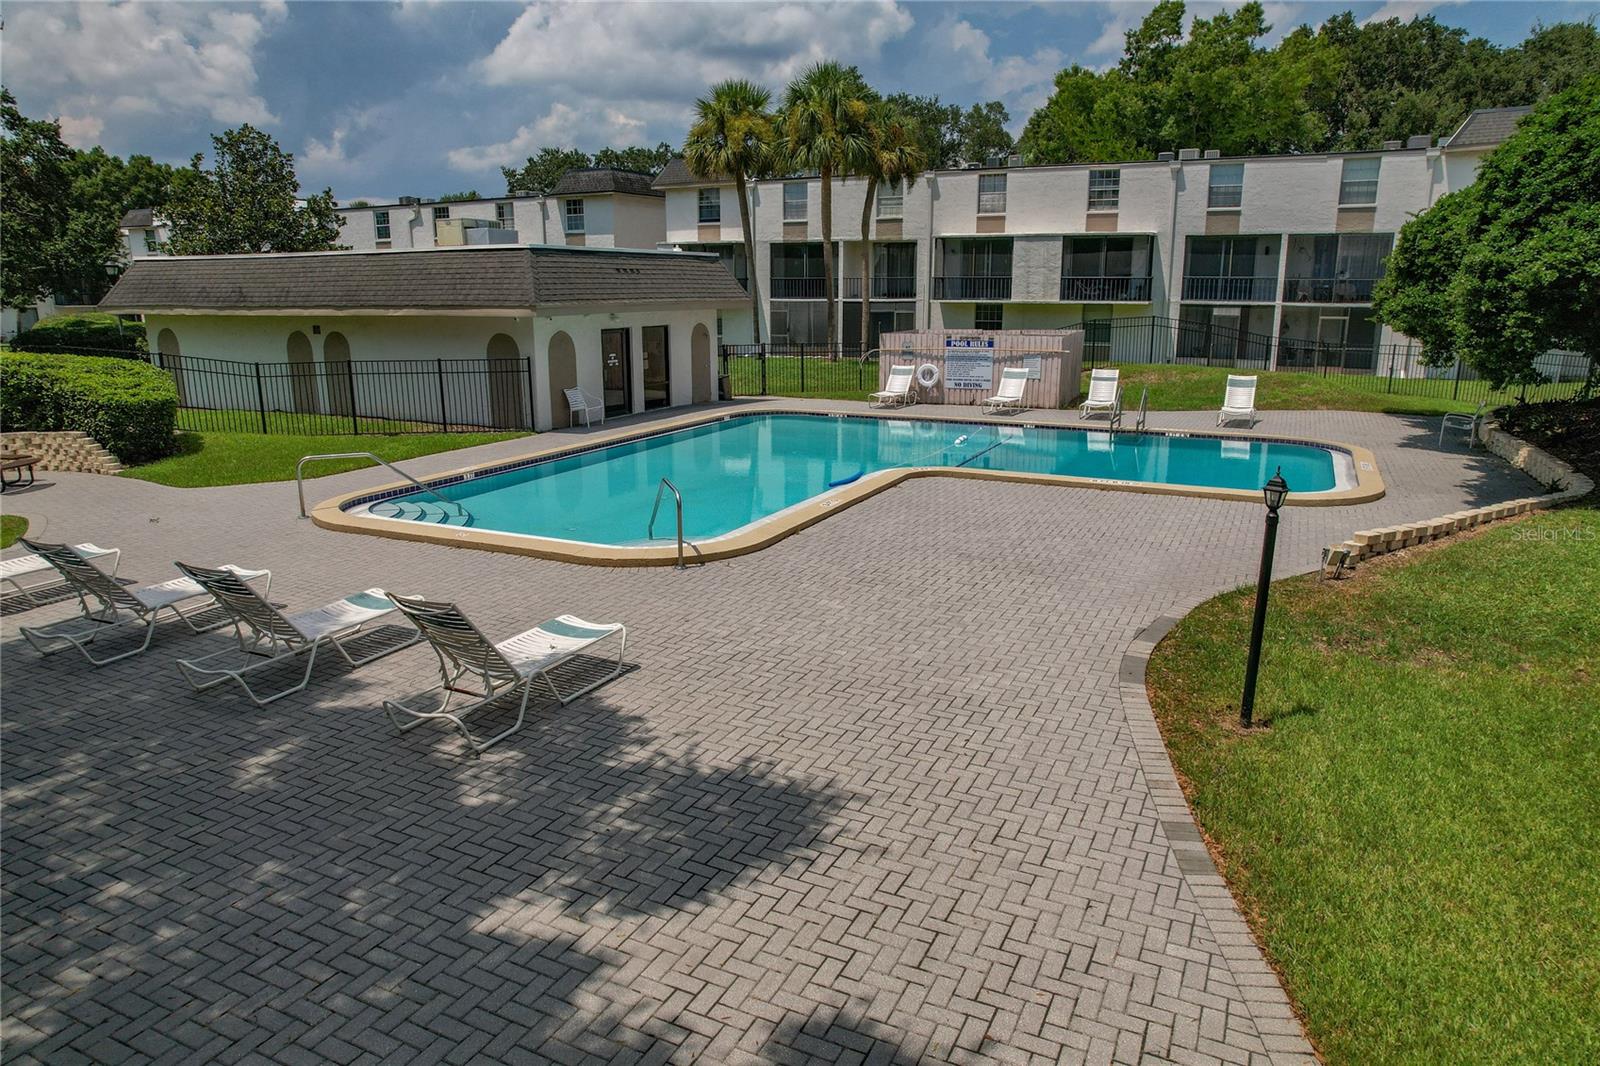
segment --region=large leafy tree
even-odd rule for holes
[[[731,178],[735,185],[747,264],[747,278],[755,342],[761,342],[761,318],[754,234],[748,199],[748,181],[768,175],[775,161],[776,140],[773,117],[770,113],[771,93],[764,87],[748,80],[734,79],[713,85],[707,95],[695,101],[695,121],[688,132],[683,151],[685,163],[693,174],[705,180]]]
[[[69,168],[72,180],[69,196],[71,207],[67,246],[59,262],[57,288],[58,300],[64,293],[68,302],[93,303],[103,296],[112,281],[109,269],[121,263],[126,253],[121,241],[120,221],[129,209],[151,208],[163,214],[172,187],[174,168],[143,155],[133,155],[124,160],[97,147],[75,153]]]
[[[1009,113],[999,100],[973,104],[964,111],[959,105],[942,103],[937,96],[920,96],[895,92],[885,97],[904,117],[914,131],[927,169],[948,168],[969,160],[981,160],[1011,152],[1016,145],[1007,128],[1011,120]]]
[[[1331,17],[1318,28],[1298,27],[1273,48],[1262,45],[1269,27],[1260,3],[1244,3],[1233,11],[1194,20],[1187,34],[1182,0],[1163,0],[1126,36],[1123,58],[1103,73],[1075,66],[1058,73],[1052,97],[1029,118],[1021,149],[1033,163],[1145,158],[1185,147],[1216,148],[1227,154],[1376,149],[1383,141],[1451,131],[1475,108],[1533,103],[1600,69],[1600,36],[1592,22],[1539,26],[1519,45],[1505,49],[1427,16],[1360,23],[1348,11]]]
[[[592,155],[575,148],[543,147],[519,168],[501,167],[510,195],[547,195],[569,170],[591,167],[602,167],[656,174],[673,157],[674,149],[666,141],[654,146],[604,147]]]
[[[871,221],[878,191],[882,184],[898,184],[906,188],[919,176],[925,164],[919,133],[912,119],[888,100],[871,101],[867,115],[867,145],[857,170],[867,181],[861,216],[861,297],[860,346],[863,354],[870,348],[871,278],[872,247],[871,240]]]
[[[655,147],[633,146],[622,148],[606,147],[593,154],[591,166],[627,170],[656,175],[675,154],[673,146],[666,142],[659,142]]]
[[[868,122],[869,106],[876,96],[855,67],[823,60],[806,69],[787,86],[778,120],[778,149],[790,167],[819,174],[827,338],[830,345],[836,343],[838,312],[832,217],[833,179],[857,172],[871,149]]]
[[[565,173],[573,169],[579,169],[591,165],[588,154],[576,149],[566,149],[547,146],[528,158],[521,168],[502,167],[502,173],[506,181],[508,193],[512,195],[546,195],[551,190]]]
[[[1485,159],[1475,184],[1441,199],[1435,206],[1403,227],[1373,299],[1375,312],[1387,324],[1422,341],[1432,362],[1461,358],[1496,386],[1540,379],[1533,360],[1551,348],[1600,353],[1600,75],[1544,101],[1520,123],[1516,132]],[[1600,385],[1592,368],[1589,388]]]
[[[165,211],[172,231],[167,245],[170,253],[199,255],[330,250],[336,248],[340,222],[330,188],[300,200],[292,155],[284,152],[269,135],[248,124],[212,137],[214,161],[212,169],[205,169],[203,155],[196,153],[189,167],[175,174],[172,196]]]
[[[59,123],[29,119],[21,113],[11,92],[0,88],[0,122],[6,135],[0,141],[0,298],[8,308],[27,308],[51,294],[56,283],[60,258],[67,253],[71,239],[69,235],[72,149],[61,140]]]

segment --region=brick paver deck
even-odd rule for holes
[[[329,661],[307,692],[260,711],[229,690],[191,694],[170,662],[225,640],[166,629],[149,655],[96,671],[68,654],[38,659],[15,628],[68,614],[61,604],[4,619],[4,1033],[15,1062],[983,1062],[1292,1061],[1309,1049],[1283,1015],[1283,999],[1238,931],[1214,929],[1171,843],[1194,826],[1160,817],[1141,754],[1117,681],[1123,655],[1145,627],[1254,576],[1262,508],[1219,501],[939,479],[908,482],[753,556],[688,571],[603,569],[326,532],[295,519],[292,484],[180,491],[126,479],[57,474],[52,485],[6,498],[42,538],[121,545],[127,577],[166,579],[171,558],[274,567],[274,598],[304,607],[371,584],[455,599],[496,636],[565,610],[629,623],[631,673],[566,709],[544,708],[530,727],[474,762],[444,730],[395,735],[376,706],[427,681],[433,659],[419,646],[353,674]],[[1279,572],[1312,568],[1322,545],[1380,521],[1421,519],[1534,488],[1495,459],[1433,446],[1437,420],[1340,413],[1269,413],[1261,431],[1342,439],[1374,448],[1391,492],[1374,505],[1285,511]],[[376,480],[360,472],[315,482],[316,498]],[[407,463],[421,472],[462,464],[460,454]],[[1204,426],[1206,415],[1169,415],[1156,424]]]

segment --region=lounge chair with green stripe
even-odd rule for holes
[[[219,615],[208,591],[186,575],[166,582],[134,587],[124,586],[69,545],[44,543],[24,538],[19,540],[27,550],[48,562],[78,597],[80,616],[36,627],[20,626],[21,635],[43,656],[74,647],[94,666],[102,666],[143,653],[151,646],[162,612],[169,611],[195,633],[203,633],[227,624],[228,618]],[[144,640],[133,648],[98,658],[91,649],[98,640],[129,626],[144,626]],[[271,570],[251,570],[230,566],[225,570],[239,584],[263,578],[269,590],[272,577]]]
[[[384,700],[384,710],[401,733],[429,721],[444,721],[460,733],[475,756],[522,727],[533,688],[541,680],[562,706],[621,675],[626,642],[626,627],[619,623],[592,623],[571,615],[562,615],[508,639],[493,644],[454,604],[388,593],[398,609],[415,624],[438,656],[441,684],[410,699],[443,695],[436,709],[423,710],[397,699]],[[610,670],[574,691],[563,692],[557,685],[552,671],[612,636],[619,637],[615,661],[605,660]],[[469,714],[521,690],[516,720],[506,729],[486,739],[475,738],[464,721]],[[452,710],[451,704],[458,694],[471,701]]]
[[[321,607],[285,614],[229,570],[176,563],[182,574],[209,593],[234,624],[239,646],[197,658],[178,660],[177,666],[196,691],[204,691],[231,680],[237,682],[256,706],[263,706],[307,688],[319,649],[330,646],[354,669],[418,642],[420,635],[407,632],[404,638],[393,642],[378,641],[364,653],[355,653],[351,645],[359,638],[372,636],[371,623],[395,612],[395,605],[376,588],[353,594]],[[297,684],[262,695],[247,680],[263,669],[302,655],[306,657],[305,671]]]

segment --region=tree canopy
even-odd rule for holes
[[[1374,292],[1374,313],[1390,326],[1422,341],[1432,363],[1460,358],[1495,385],[1540,380],[1533,360],[1551,348],[1600,353],[1600,75],[1546,99],[1518,124],[1516,132],[1487,156],[1473,185],[1448,195],[1401,229],[1384,277]]]
[[[1450,132],[1475,108],[1527,104],[1570,87],[1600,67],[1600,36],[1592,22],[1538,26],[1521,44],[1503,48],[1427,17],[1358,23],[1349,11],[1331,17],[1318,28],[1299,26],[1273,48],[1261,43],[1271,28],[1259,1],[1193,21],[1186,36],[1183,0],[1163,0],[1126,37],[1121,62],[1102,72],[1075,65],[1057,74],[1054,93],[1030,118],[1020,144],[1030,162],[1045,163],[1150,158],[1159,152],[1194,147],[1234,154],[1376,149],[1386,140]]]
[[[608,146],[591,155],[575,148],[542,147],[519,168],[501,167],[510,195],[546,195],[569,170],[596,167],[620,169],[657,174],[676,153],[668,142],[660,142],[655,147],[637,146],[618,148]]]
[[[301,200],[292,158],[270,136],[248,124],[212,137],[214,165],[206,170],[203,155],[196,153],[189,167],[176,172],[166,214],[172,231],[167,248],[171,253],[197,255],[330,250],[336,248],[341,225],[330,188]]]
[[[905,118],[915,131],[925,166],[931,169],[949,168],[966,161],[982,161],[994,156],[1009,154],[1014,148],[1014,141],[1006,127],[1012,119],[1001,101],[972,104],[964,111],[959,105],[942,103],[937,96],[919,96],[903,93],[895,93],[885,97]]]

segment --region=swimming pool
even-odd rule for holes
[[[627,550],[676,545],[672,499],[667,495],[651,537],[648,529],[661,479],[669,478],[684,496],[684,538],[703,547],[793,517],[798,510],[820,511],[794,528],[909,475],[987,476],[1217,495],[1259,494],[1259,487],[1280,467],[1298,500],[1352,489],[1358,481],[1352,454],[1341,447],[1244,436],[1107,431],[1103,429],[785,412],[735,415],[587,449],[481,469],[429,484],[452,503],[442,505],[435,495],[401,488],[341,501],[342,508],[386,524],[454,531],[452,541],[469,540],[474,532]]]

